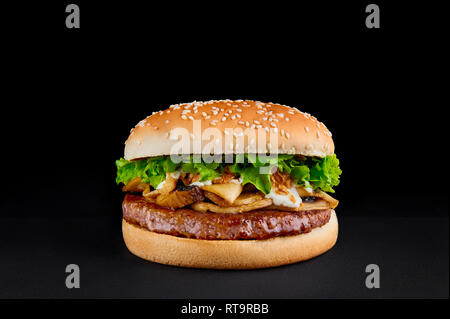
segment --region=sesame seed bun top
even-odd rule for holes
[[[183,152],[187,154],[200,153],[210,153],[213,146],[221,145],[220,149],[214,148],[214,154],[228,154],[253,153],[252,146],[259,151],[263,149],[277,154],[296,154],[323,157],[334,153],[334,145],[331,134],[325,125],[309,114],[284,105],[245,100],[215,100],[206,102],[196,102],[174,105],[167,109],[153,114],[140,122],[131,131],[130,135],[125,143],[125,159],[129,160],[141,158],[172,154],[182,139],[176,134],[182,130],[187,133],[189,142]],[[258,135],[266,137],[264,145],[258,145]],[[276,145],[271,145],[270,134],[277,137]],[[205,131],[210,128],[218,130]],[[203,140],[199,137],[203,134]]]

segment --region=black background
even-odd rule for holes
[[[437,24],[439,8],[421,4],[377,2],[381,9],[381,29],[365,29],[365,7],[370,2],[304,4],[300,6],[282,2],[272,3],[175,3],[155,4],[75,1],[81,8],[81,29],[65,29],[66,2],[22,4],[5,8],[2,30],[4,61],[2,96],[2,145],[1,226],[0,243],[2,252],[0,297],[12,298],[83,297],[214,298],[295,298],[448,297],[448,175],[446,151],[448,143],[440,81],[443,36]],[[273,269],[243,272],[228,272],[181,269],[144,262],[129,254],[122,242],[120,230],[122,193],[115,183],[115,160],[123,155],[124,142],[133,126],[149,114],[175,103],[223,98],[259,100],[290,105],[314,115],[332,131],[343,174],[335,195],[339,200],[340,238],[335,248],[326,255],[304,263]],[[69,290],[64,287],[64,267],[70,263],[79,264],[82,270],[82,289]],[[382,272],[382,289],[365,289],[365,264],[378,263]]]

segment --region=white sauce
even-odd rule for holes
[[[180,171],[175,171],[171,173],[169,173],[172,178],[177,179],[179,178],[182,172]]]
[[[203,182],[196,181],[198,182],[194,182],[190,184],[188,185],[190,186],[196,186],[200,187],[203,186],[210,185],[212,184],[212,180],[208,180]],[[240,179],[234,179],[229,182],[237,184],[242,184],[242,178],[238,178]]]
[[[237,184],[242,184],[243,178],[241,177],[238,179],[233,179],[229,182]]]
[[[157,190],[162,188],[164,185],[166,181],[165,179],[164,181],[163,181],[158,185],[156,189],[157,189]]]
[[[177,179],[180,177],[181,173],[181,171],[174,171],[176,172],[168,173],[172,178]],[[164,181],[163,181],[158,185],[156,189],[161,189],[164,185],[166,181],[165,179]]]
[[[297,191],[295,186],[294,186],[289,190],[291,194],[285,195],[281,195],[274,192],[273,186],[270,192],[270,193],[266,195],[266,198],[271,198],[273,202],[274,205],[278,206],[291,207],[295,208],[299,207],[302,202],[302,200],[299,195]],[[293,195],[295,202],[295,203],[291,201]]]
[[[197,186],[199,187],[207,185],[211,185],[212,183],[212,181],[211,180],[207,180],[209,181],[199,182],[199,181],[191,183],[191,184],[188,185],[190,186]]]

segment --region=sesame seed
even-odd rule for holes
[[[282,113],[278,113],[277,116],[283,118],[284,116],[284,114]]]
[[[185,120],[188,118],[184,115],[182,115],[181,118]]]
[[[284,119],[287,121],[289,121],[289,118],[287,117]]]
[[[269,124],[273,127],[276,127],[276,124],[272,122]]]
[[[307,126],[305,126],[305,131],[308,132],[309,132],[309,127]]]
[[[234,116],[233,114],[231,117],[232,120],[235,120],[236,118],[235,114]]]
[[[191,116],[187,117],[191,120],[193,120],[195,119]]]
[[[226,117],[224,117],[226,116],[222,117],[221,122],[222,120],[222,122],[226,120]]]
[[[317,138],[320,138],[320,133],[321,132],[317,131]]]
[[[238,124],[244,125],[246,123],[243,121],[238,121]]]
[[[169,122],[169,120],[167,120],[166,119],[165,124],[168,124]]]
[[[238,108],[237,107],[236,111],[241,112],[242,112],[242,109]]]
[[[241,115],[240,114],[236,114],[236,117],[240,119],[241,117]]]
[[[288,140],[290,137],[290,135],[287,131],[285,134]]]
[[[254,120],[255,125],[256,124],[260,124],[261,123],[257,120]]]
[[[245,123],[245,124],[247,128],[250,124],[247,120]]]

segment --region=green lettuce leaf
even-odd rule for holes
[[[236,163],[229,166],[230,172],[239,174],[240,177],[242,177],[242,185],[249,183],[253,184],[256,188],[266,194],[270,193],[271,187],[270,174],[260,174],[260,166],[255,166],[251,163],[246,165],[247,164],[240,164]]]
[[[149,183],[154,189],[165,179],[168,172],[180,171],[196,174],[200,174],[200,181],[205,181],[214,179],[222,174],[227,165],[230,172],[237,174],[241,178],[243,185],[250,183],[265,194],[269,193],[271,189],[270,172],[273,167],[277,167],[282,172],[289,174],[298,185],[322,190],[326,192],[334,193],[333,187],[339,185],[339,177],[343,171],[339,168],[339,161],[334,154],[323,158],[297,156],[284,154],[280,154],[276,157],[260,156],[253,156],[246,154],[234,156],[234,164],[218,163],[206,163],[202,161],[198,163],[194,161],[193,156],[186,157],[184,161],[180,163],[174,163],[169,156],[162,156],[132,161],[128,161],[122,158],[116,161],[117,171],[116,182],[126,184],[135,177],[140,177],[143,183]]]
[[[170,157],[162,156],[151,158],[131,161],[128,161],[122,158],[116,161],[117,171],[116,184],[122,183],[126,184],[134,178],[139,177],[143,183],[149,183],[155,189],[160,183],[166,179],[166,173],[176,171],[179,165],[171,161]]]
[[[221,173],[217,172],[217,170],[221,164],[213,162],[214,163],[204,163],[203,161],[199,163],[195,163],[192,156],[191,155],[189,163],[182,163],[181,167],[183,172],[185,172],[195,174],[200,174],[200,182],[211,180],[221,175]]]
[[[315,188],[319,188],[325,192],[329,192],[333,193],[335,192],[332,187],[339,185],[339,177],[343,171],[339,167],[339,161],[335,155],[331,155],[324,158],[318,159],[314,158],[310,160],[315,163],[310,169],[310,182],[312,182]]]

